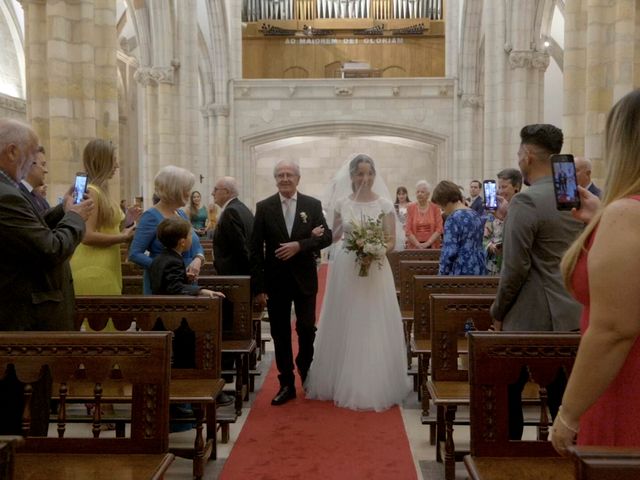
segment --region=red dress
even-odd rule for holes
[[[624,364],[613,381],[596,402],[581,416],[577,444],[585,445],[640,447],[640,336],[633,345]],[[587,242],[587,252],[581,254],[576,264],[572,277],[572,284],[576,298],[584,307],[581,319],[581,331],[583,335],[589,326],[590,302],[587,264],[588,254],[593,242],[595,230]],[[632,198],[640,201],[640,196],[633,196]]]

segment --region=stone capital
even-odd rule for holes
[[[461,95],[461,103],[463,108],[484,108],[484,99],[482,95],[466,94]]]
[[[520,68],[527,68],[531,65],[532,51],[530,50],[513,50],[509,52],[509,56],[508,58],[510,67],[513,69]]]
[[[228,117],[230,113],[230,108],[228,105],[211,103],[206,105],[200,109],[202,114],[204,118],[213,117]]]
[[[134,79],[142,85],[145,86],[156,86],[161,83],[173,85],[176,83],[175,74],[175,67],[173,66],[163,67],[155,66],[153,67],[141,67],[137,69],[134,75]]]
[[[545,51],[542,52],[538,51],[534,51],[531,60],[531,67],[542,71],[542,72],[546,71],[547,67],[549,66],[550,60],[550,55]]]

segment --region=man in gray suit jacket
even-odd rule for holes
[[[518,153],[518,159],[524,182],[531,187],[514,196],[509,206],[504,228],[502,272],[496,299],[491,308],[491,313],[499,329],[514,331],[568,331],[578,329],[581,307],[569,294],[564,286],[559,266],[561,257],[583,228],[583,224],[572,217],[570,213],[556,210],[550,156],[561,151],[563,140],[562,131],[552,125],[538,124],[525,126],[521,132],[522,141]]]
[[[582,307],[570,295],[565,288],[560,270],[561,257],[582,230],[583,224],[572,217],[570,213],[556,210],[550,156],[561,151],[563,140],[562,131],[553,125],[543,124],[526,125],[521,131],[521,143],[518,153],[519,166],[528,189],[515,195],[510,202],[504,226],[503,259],[500,281],[496,298],[490,309],[496,329],[512,331],[569,331],[578,329]],[[517,382],[509,387],[509,439],[520,439],[523,431],[523,417],[521,401],[522,390],[528,379],[528,373],[524,368]],[[566,378],[562,373],[547,386],[549,410],[553,418],[556,414],[566,385]]]
[[[69,192],[65,197],[65,202],[41,216],[29,197],[20,190],[19,184],[34,163],[39,145],[38,137],[30,127],[14,120],[0,119],[0,245],[2,245],[4,258],[0,265],[0,330],[73,330],[74,294],[69,259],[85,233],[85,222],[93,208],[93,201],[88,199],[75,206]]]

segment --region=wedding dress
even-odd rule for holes
[[[315,345],[314,357],[306,384],[308,399],[333,400],[337,406],[358,410],[370,410],[381,411],[401,402],[408,395],[410,389],[406,366],[406,353],[401,316],[390,266],[384,255],[380,266],[374,261],[371,265],[367,276],[359,276],[359,265],[354,252],[346,251],[340,239],[333,250]],[[363,217],[377,218],[382,213],[386,214],[394,210],[392,202],[384,198],[364,203],[354,201],[349,198],[344,198],[335,204],[335,211],[341,215],[345,235],[350,231],[350,221],[360,222]]]

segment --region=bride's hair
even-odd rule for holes
[[[350,161],[349,166],[349,170],[350,178],[354,179],[352,178],[357,174],[358,167],[361,163],[365,163],[369,165],[373,174],[376,175],[376,171],[374,162],[372,158],[365,154],[358,154]],[[352,180],[351,185],[352,190],[355,192],[355,188]]]

